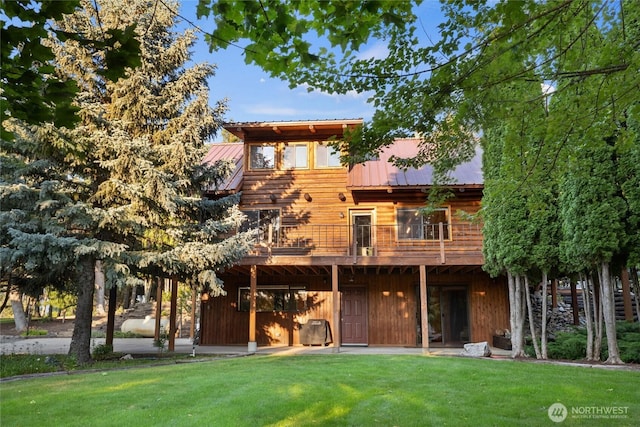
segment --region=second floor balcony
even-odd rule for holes
[[[353,263],[362,262],[367,263],[377,259],[383,262],[395,261],[402,264],[402,257],[410,258],[414,261],[421,258],[430,259],[437,264],[447,264],[456,263],[480,265],[482,261],[482,236],[480,224],[464,223],[439,223],[427,225],[412,226],[393,224],[360,224],[346,225],[329,224],[263,225],[255,231],[256,244],[250,258],[263,257],[344,257],[346,261],[349,257]]]

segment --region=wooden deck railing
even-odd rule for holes
[[[481,225],[466,223],[452,224],[438,223],[426,227],[420,226],[413,227],[393,225],[352,226],[348,225],[284,225],[276,226],[270,225],[256,231],[256,250],[253,255],[264,255],[281,253],[307,255],[355,255],[359,256],[390,255],[406,252],[435,251],[481,251],[482,243]]]

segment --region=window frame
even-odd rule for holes
[[[247,170],[258,171],[266,170],[270,171],[272,170],[276,170],[278,166],[277,162],[278,156],[278,147],[276,143],[252,143],[248,145]],[[269,147],[273,149],[273,156],[272,160],[273,164],[271,167],[266,167],[254,166],[253,157],[253,148],[264,148]]]
[[[398,242],[432,241],[440,241],[438,222],[431,223],[424,215],[417,215],[420,209],[419,207],[403,207],[396,209],[395,219],[396,221],[396,238]],[[414,232],[412,228],[409,232],[400,232],[404,223],[401,222],[399,216],[400,212],[414,212],[414,216],[422,218],[419,224],[408,223],[407,225],[411,227],[419,225],[418,233]],[[450,206],[440,208],[433,209],[436,212],[444,212],[445,216],[446,222],[443,222],[443,227],[444,235],[442,241],[452,241],[452,236],[450,214]]]
[[[257,243],[268,241],[268,226],[273,223],[270,221],[263,223],[261,213],[264,212],[277,213],[276,217],[277,219],[273,228],[273,241],[276,241],[282,222],[282,210],[279,208],[272,208],[264,209],[259,208],[255,209],[241,209],[241,212],[247,217],[247,221],[244,223],[237,229],[242,232],[253,228],[257,228],[256,235]],[[249,213],[255,213],[256,211],[258,215],[257,222],[255,225],[251,223],[252,219]],[[267,219],[272,219],[275,217],[267,216]]]
[[[307,298],[308,292],[305,285],[263,285],[256,288],[256,312],[263,313],[271,313],[286,312],[299,313],[304,312],[308,309]],[[239,286],[237,294],[237,312],[250,312],[250,286]]]
[[[317,169],[326,169],[341,168],[340,157],[341,153],[338,151],[333,151],[333,149],[327,141],[316,141],[314,144],[314,167]],[[326,165],[319,165],[318,160],[320,157],[318,154],[318,147],[326,147],[327,152],[326,159]],[[333,157],[332,154],[336,155],[338,164],[334,165],[330,164],[330,159]]]
[[[281,164],[283,170],[296,170],[294,169],[303,170],[310,169],[310,162],[309,143],[305,142],[286,142],[282,144]],[[306,157],[306,166],[297,166],[298,154],[298,148],[303,147],[305,151]],[[286,157],[288,149],[293,148],[294,154],[293,158],[294,160],[294,166],[288,166]]]

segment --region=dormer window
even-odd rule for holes
[[[249,169],[253,170],[258,169],[275,169],[275,158],[276,153],[275,144],[263,144],[261,145],[250,145],[249,149],[250,153],[249,165]]]

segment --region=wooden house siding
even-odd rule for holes
[[[419,295],[417,274],[375,274],[351,275],[344,273],[340,287],[341,291],[353,288],[364,288],[367,296],[368,346],[416,346],[421,344],[418,336],[419,320]],[[276,275],[262,275],[259,280],[261,286],[278,285],[304,285],[307,290],[307,310],[298,312],[258,312],[256,324],[258,345],[300,345],[299,326],[313,319],[323,319],[329,322],[332,332],[337,326],[333,325],[332,312],[333,299],[326,276]],[[509,328],[507,292],[505,281],[489,279],[485,274],[428,274],[428,286],[463,286],[469,295],[470,331],[469,341],[490,341],[495,331]],[[238,288],[248,286],[248,277],[230,277],[225,279],[226,295],[202,301],[201,310],[203,319],[201,345],[245,345],[248,338],[249,312],[239,311],[237,306]]]

